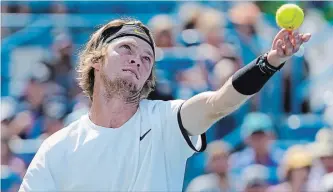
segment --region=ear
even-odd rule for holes
[[[93,58],[92,61],[92,66],[95,70],[99,71],[101,67],[101,59],[99,58]]]

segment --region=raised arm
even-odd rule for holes
[[[184,127],[190,135],[198,135],[203,133],[214,123],[218,120],[234,111],[253,95],[259,91],[275,72],[279,70],[288,59],[292,57],[293,54],[297,52],[302,44],[310,39],[311,35],[309,34],[299,34],[296,32],[292,34],[286,30],[281,30],[276,36],[272,44],[271,50],[266,54],[261,56],[253,61],[249,64],[238,71],[217,91],[205,92],[197,95],[191,98],[184,103],[180,111],[182,123]]]

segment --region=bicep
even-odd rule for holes
[[[186,130],[184,131],[181,120],[179,117],[179,113],[182,106],[184,102],[183,100],[172,100],[174,101],[160,102],[160,105],[158,112],[158,116],[161,120],[155,122],[162,122],[154,127],[161,127],[162,134],[165,148],[167,153],[172,154],[172,159],[176,161],[178,160],[182,161],[193,155],[194,151],[193,148],[197,148],[201,143],[198,136],[189,136]],[[157,111],[153,113],[157,116]],[[156,117],[153,119],[158,120],[158,118]]]
[[[243,95],[236,91],[231,82],[230,78],[223,86],[223,87],[216,91],[207,92],[201,93],[191,98],[185,102],[181,109],[181,118],[184,126],[187,131],[192,135],[197,135],[201,134],[207,130],[210,126],[218,120],[227,115],[236,109],[247,100],[251,96]]]

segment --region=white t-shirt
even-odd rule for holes
[[[91,122],[88,115],[85,115],[65,128],[57,132],[45,140],[35,156],[28,169],[21,186],[20,191],[134,191],[182,191],[186,161],[194,152],[187,144],[180,130],[177,119],[177,113],[180,106],[184,101],[180,100],[168,101],[156,101],[144,100],[140,102],[138,111],[122,126],[116,129],[100,127]],[[193,144],[199,141],[198,137],[191,137]],[[144,137],[141,141],[139,137]]]

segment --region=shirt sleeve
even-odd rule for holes
[[[19,192],[41,191],[55,191],[57,190],[55,186],[55,185],[49,165],[48,153],[50,152],[50,148],[47,142],[45,140],[37,152],[29,166],[27,171],[23,179],[23,181],[20,187]]]
[[[180,107],[184,101],[185,100],[175,100],[171,101],[163,102],[163,106],[161,110],[162,121],[163,129],[164,145],[169,149],[173,150],[173,153],[180,153],[175,155],[177,155],[182,156],[186,158],[188,158],[193,155],[195,151],[192,149],[186,141],[183,134],[182,133],[180,127],[180,123],[177,118],[178,111],[180,110]],[[201,143],[199,138],[198,136],[194,136],[184,135],[188,137],[189,137],[192,143],[196,148],[200,147]]]

